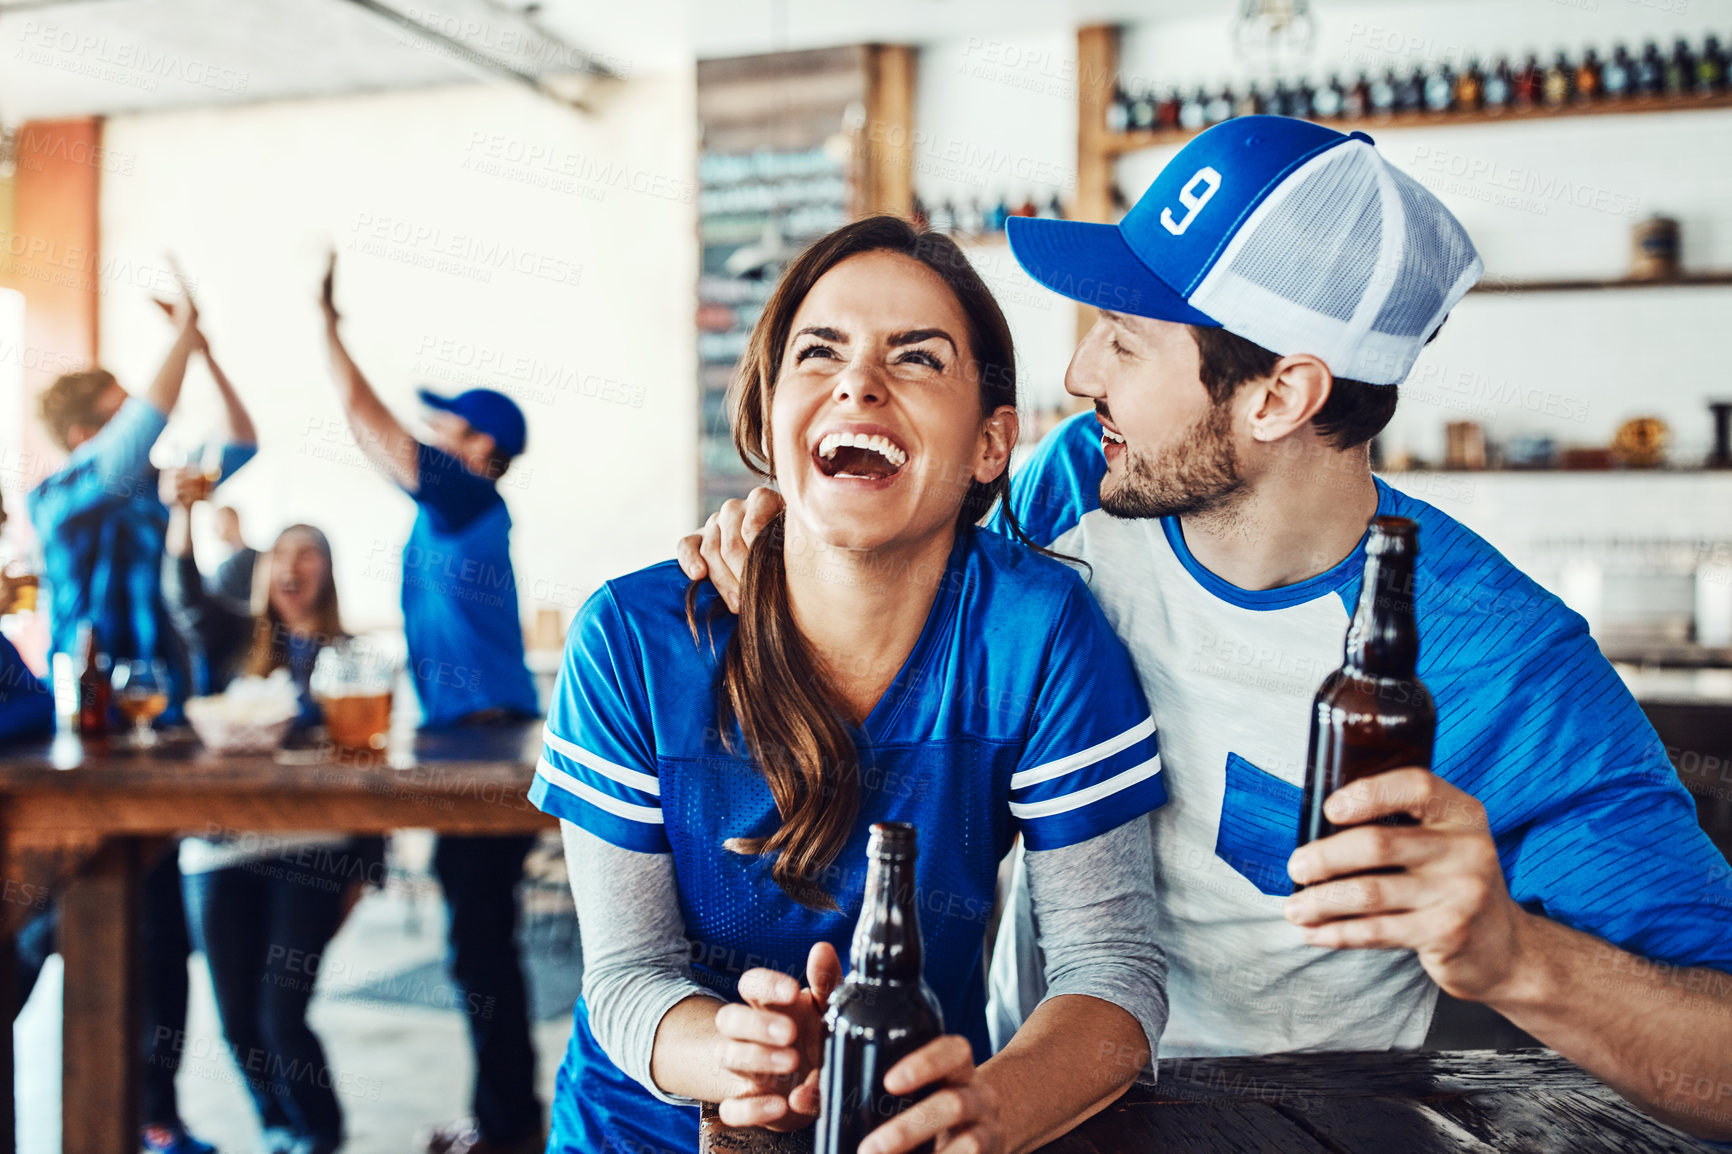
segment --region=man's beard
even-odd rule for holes
[[[1229,508],[1245,488],[1230,436],[1231,406],[1212,403],[1206,415],[1189,430],[1180,445],[1158,459],[1148,459],[1126,446],[1123,478],[1116,484],[1104,477],[1099,498],[1102,510],[1112,516],[1129,520],[1214,513]]]

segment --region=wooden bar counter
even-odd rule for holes
[[[1138,1082],[1118,1101],[1068,1135],[1042,1148],[1040,1154],[1396,1154],[1671,1154],[1722,1149],[1693,1140],[1645,1116],[1597,1079],[1547,1049],[1342,1053],[1162,1060],[1155,1082]],[[810,1136],[728,1130],[706,1117],[703,1150],[747,1154],[810,1154]]]
[[[124,1154],[137,1148],[136,1079],[139,1057],[137,986],[139,885],[144,869],[177,835],[318,830],[377,834],[414,826],[454,834],[533,833],[554,823],[526,801],[541,741],[539,721],[402,736],[395,747],[384,753],[331,751],[301,755],[303,763],[284,763],[287,755],[211,753],[189,738],[134,752],[121,737],[89,744],[67,734],[41,745],[9,748],[0,758],[0,861],[0,998],[13,999],[13,937],[26,919],[45,906],[44,895],[55,894],[60,902],[60,950],[64,964],[63,1151],[67,1154]],[[13,1098],[9,1090],[0,1096],[0,1145],[14,1150]],[[13,1085],[14,1061],[10,1030],[0,1051],[0,1087]]]

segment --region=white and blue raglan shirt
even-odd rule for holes
[[[744,969],[765,966],[802,976],[810,946],[829,940],[844,958],[862,904],[869,826],[878,821],[911,821],[920,835],[916,875],[927,981],[940,1001],[947,1031],[968,1036],[980,1061],[988,1056],[982,955],[1000,863],[1019,833],[1033,850],[1073,846],[1145,816],[1165,799],[1155,728],[1128,655],[1078,576],[1063,565],[988,531],[961,530],[943,570],[915,576],[937,587],[924,629],[896,679],[853,736],[859,757],[860,806],[851,837],[820,881],[841,907],[835,911],[810,910],[786,896],[771,876],[772,858],[731,852],[725,841],[774,833],[781,819],[761,771],[722,743],[717,710],[722,658],[735,623],[706,582],[698,590],[696,639],[685,615],[686,578],[672,561],[608,582],[585,605],[573,623],[547,720],[544,751],[529,798],[537,806],[626,851],[671,855],[694,980],[729,1000]],[[697,1110],[658,1099],[606,1057],[580,1000],[554,1106],[554,1150],[697,1148]],[[607,885],[599,877],[576,879],[578,885]],[[734,722],[732,749],[745,748]]]
[[[1081,414],[1053,431],[1013,480],[1012,507],[1034,541],[1088,562],[1090,587],[1135,661],[1159,730],[1169,803],[1152,816],[1162,943],[1168,958],[1169,1019],[1160,1057],[1418,1046],[1429,1028],[1437,990],[1411,950],[1339,951],[1310,947],[1281,914],[1291,888],[1285,863],[1296,846],[1311,702],[1322,680],[1342,663],[1345,632],[1359,595],[1364,544],[1330,570],[1295,585],[1254,593],[1222,581],[1191,557],[1178,519],[1117,519],[1099,509],[1099,486],[1106,469],[1094,414]],[[1415,605],[1420,642],[1418,673],[1437,703],[1433,772],[1484,803],[1511,895],[1529,909],[1660,963],[1732,970],[1732,870],[1706,836],[1654,730],[1575,613],[1454,519],[1378,480],[1378,514],[1411,517],[1419,526]],[[994,1013],[1013,1021],[1034,1002],[1040,972],[1029,937],[1008,914],[993,968]]]

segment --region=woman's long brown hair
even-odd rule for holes
[[[288,626],[269,598],[269,555],[267,553],[261,574],[254,587],[254,630],[245,672],[254,676],[265,676],[288,663]],[[324,533],[311,525],[295,524],[283,530],[277,540],[279,544],[289,534],[298,532],[307,535],[324,558],[327,566],[323,584],[313,608],[315,621],[314,634],[324,645],[346,636],[342,628],[330,546]]]
[[[737,853],[777,855],[771,874],[786,894],[812,909],[838,908],[821,879],[852,833],[860,802],[858,756],[843,713],[828,688],[822,666],[795,625],[790,606],[783,552],[783,516],[780,512],[750,550],[741,579],[739,623],[725,650],[718,726],[726,741],[737,719],[749,753],[766,778],[782,822],[769,837],[729,839],[725,846]],[[874,216],[850,223],[811,243],[784,271],[752,333],[733,382],[730,412],[735,447],[748,469],[763,478],[776,476],[769,431],[772,399],[796,312],[820,277],[851,256],[884,250],[917,260],[945,281],[968,319],[969,373],[978,379],[983,416],[1016,401],[1014,349],[1010,329],[996,301],[961,249],[948,236],[919,230],[896,216]],[[988,484],[970,479],[957,516],[958,529],[978,523],[1009,491],[1009,468]],[[1006,504],[1004,521],[1016,539],[1033,546]],[[688,621],[697,639],[695,582],[686,598]]]

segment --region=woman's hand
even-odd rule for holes
[[[745,1083],[745,1090],[719,1103],[720,1119],[729,1126],[759,1126],[779,1131],[797,1130],[815,1121],[819,1107],[817,1079],[822,1064],[825,1035],[823,1017],[831,991],[842,981],[842,968],[834,947],[822,942],[813,946],[807,960],[807,986],[802,988],[795,978],[775,970],[760,968],[743,973],[738,987],[745,1004],[726,1004],[716,1012],[716,1028],[723,1038],[721,1065]]]
[[[931,1095],[872,1132],[859,1146],[859,1154],[903,1154],[935,1139],[937,1154],[1005,1154],[1008,1143],[998,1124],[997,1096],[990,1084],[978,1079],[970,1042],[960,1035],[946,1035],[930,1042],[894,1065],[885,1077],[886,1092],[906,1097],[926,1087],[936,1087]]]

